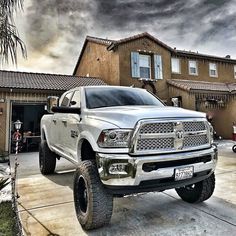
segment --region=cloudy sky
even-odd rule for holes
[[[72,74],[86,35],[115,39],[119,39],[147,31],[168,45],[172,47],[220,56],[231,55],[232,58],[236,58],[236,0],[122,0],[46,0],[42,1],[34,0],[24,0],[24,12],[16,14],[16,21],[21,38],[25,41],[28,52],[28,59],[24,60],[19,56],[19,62],[17,68],[9,66],[5,69],[12,69],[22,71],[27,71],[51,73]]]

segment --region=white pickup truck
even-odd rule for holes
[[[51,174],[55,171],[56,161],[62,157],[77,165],[77,169],[74,178],[74,201],[77,218],[84,229],[90,229],[97,228],[109,223],[112,214],[113,204],[113,198],[140,192],[161,191],[168,189],[175,188],[179,196],[186,202],[195,203],[207,200],[213,193],[215,185],[214,171],[217,163],[217,149],[213,142],[213,129],[206,119],[205,114],[180,108],[166,106],[156,97],[143,89],[113,86],[91,86],[72,89],[64,93],[60,99],[53,97],[48,98],[48,109],[51,113],[43,116],[41,122],[41,142],[39,156],[40,169],[42,174]]]

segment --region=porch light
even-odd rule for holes
[[[20,130],[21,126],[23,123],[19,120],[17,120],[17,121],[13,123],[15,127],[16,130]]]

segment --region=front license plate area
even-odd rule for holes
[[[176,168],[174,172],[175,177],[175,181],[176,181],[192,178],[193,176],[194,170],[193,166],[187,166],[189,167]]]

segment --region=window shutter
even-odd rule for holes
[[[154,58],[154,63],[155,75],[155,79],[163,79],[162,63],[162,59],[161,55],[156,55],[155,53]]]
[[[140,77],[139,62],[139,53],[137,52],[131,52],[131,73],[133,78],[138,78]]]

